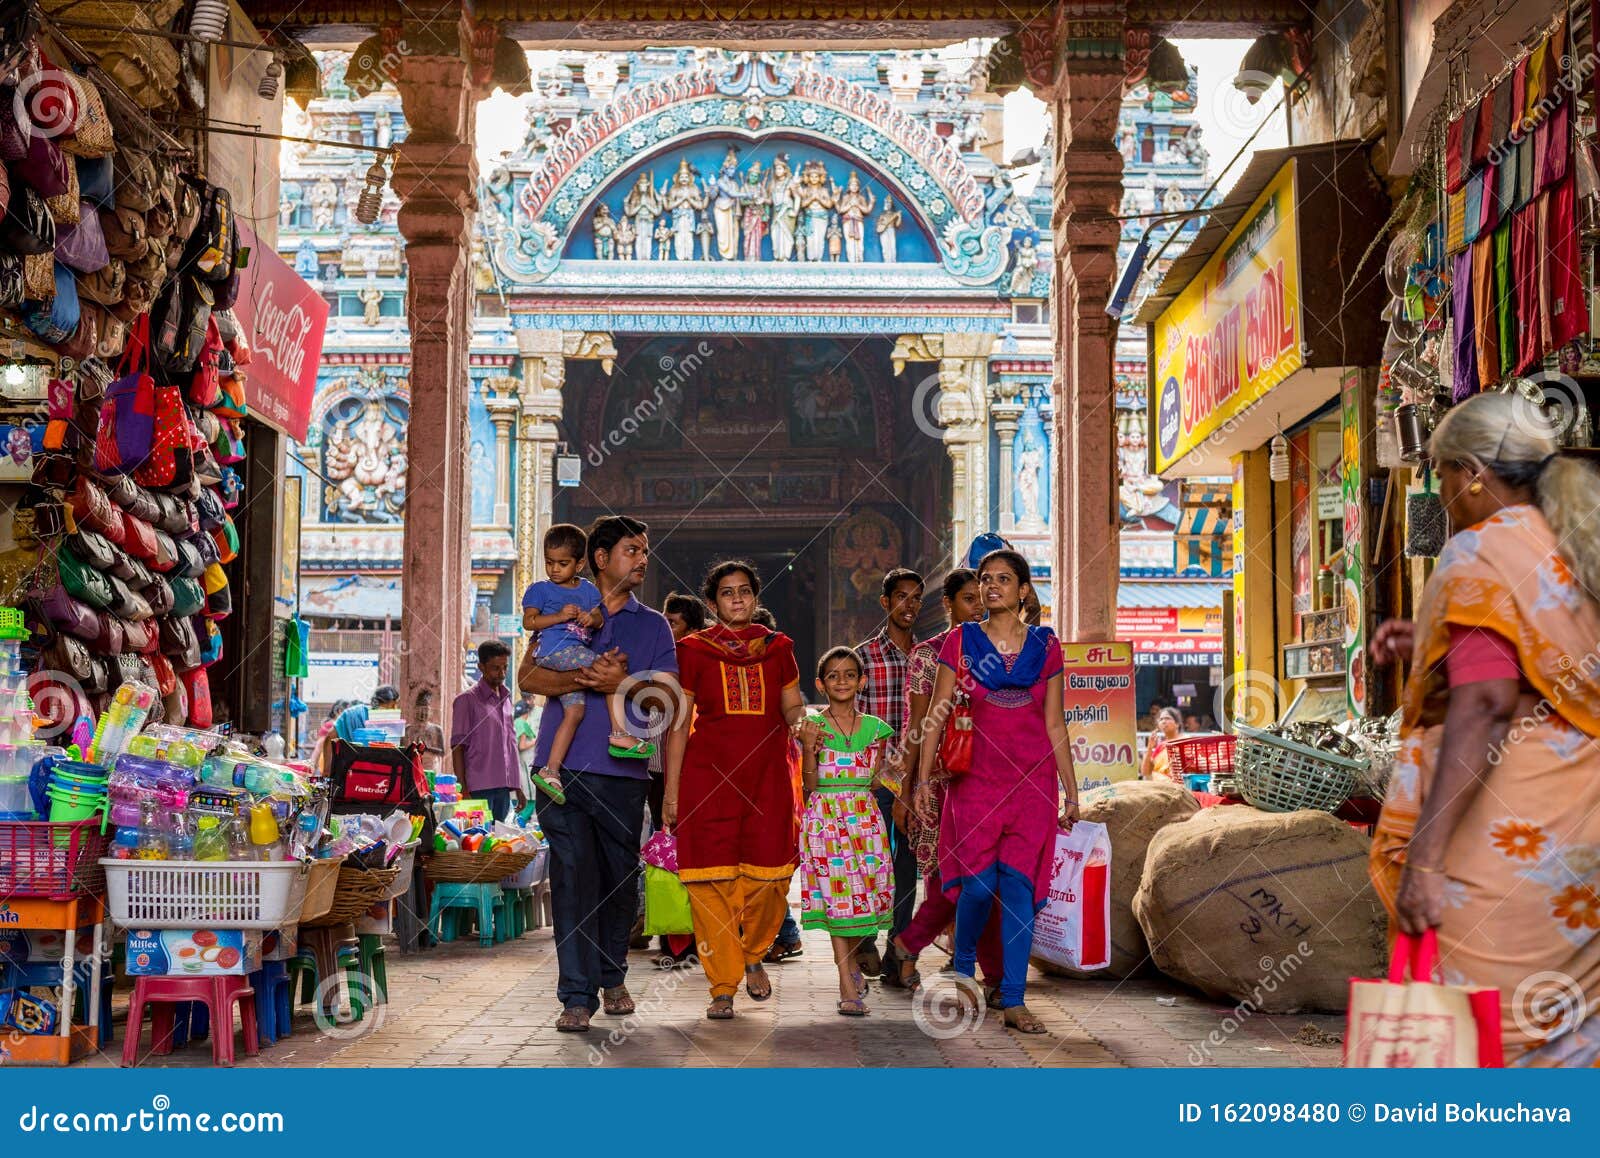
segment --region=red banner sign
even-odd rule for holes
[[[306,439],[323,341],[330,310],[328,302],[308,284],[271,248],[260,244],[251,230],[240,224],[240,246],[250,246],[250,259],[241,274],[239,294],[234,309],[253,356],[246,373],[247,400],[253,416],[283,430],[298,441]]]

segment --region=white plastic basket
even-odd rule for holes
[[[549,850],[547,844],[537,850],[534,858],[525,868],[515,875],[505,878],[500,883],[502,888],[531,888],[543,883],[548,874],[548,862]]]
[[[307,885],[307,866],[295,861],[256,863],[102,859],[105,868],[109,911],[114,924],[126,928],[200,928],[273,929],[298,923]]]
[[[421,842],[417,840],[405,845],[402,853],[394,865],[399,871],[387,894],[387,899],[396,899],[410,890],[413,882],[413,871],[417,852]]]

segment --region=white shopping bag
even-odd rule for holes
[[[1052,878],[1046,905],[1036,916],[1032,955],[1073,970],[1088,971],[1104,968],[1109,964],[1109,925],[1110,911],[1109,878],[1111,843],[1106,825],[1079,820],[1070,831],[1057,833]]]

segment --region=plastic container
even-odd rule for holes
[[[299,862],[265,862],[209,863],[104,859],[100,863],[105,872],[109,913],[114,923],[125,928],[205,928],[274,929],[299,922],[307,883],[307,866]]]
[[[0,897],[41,897],[66,900],[75,894],[94,894],[103,890],[105,880],[98,863],[108,847],[108,834],[101,832],[99,824],[93,821],[70,824],[0,821]]]
[[[0,813],[32,813],[33,809],[28,789],[28,773],[14,774],[0,775]]]
[[[1366,763],[1308,747],[1281,737],[1236,724],[1239,739],[1236,775],[1239,791],[1250,805],[1267,812],[1288,812],[1303,809],[1336,811],[1350,795]]]
[[[1209,775],[1232,773],[1235,764],[1237,736],[1223,733],[1215,733],[1180,738],[1166,742],[1165,749],[1169,756],[1169,775],[1181,784],[1188,775]]]

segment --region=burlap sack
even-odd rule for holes
[[[1083,796],[1080,813],[1082,819],[1106,825],[1112,846],[1110,884],[1110,929],[1111,955],[1109,967],[1086,974],[1035,958],[1034,964],[1046,973],[1074,977],[1126,978],[1151,969],[1146,938],[1132,910],[1133,899],[1143,879],[1147,848],[1158,831],[1170,824],[1185,821],[1199,810],[1193,795],[1173,782],[1128,780],[1093,789]]]
[[[1143,881],[1132,904],[1157,968],[1213,997],[1249,1004],[1263,1012],[1342,1011],[1347,1003],[1349,978],[1379,976],[1386,966],[1385,914],[1367,876],[1368,838],[1330,815],[1316,810],[1272,815],[1243,805],[1210,808],[1187,822],[1160,830],[1149,845]]]

